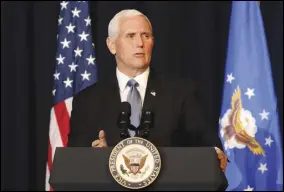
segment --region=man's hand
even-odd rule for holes
[[[227,164],[227,160],[228,160],[226,156],[219,148],[215,147],[215,149],[217,153],[218,158],[220,161],[220,166],[223,172],[225,172],[225,171]]]
[[[99,133],[99,139],[98,139],[93,142],[92,143],[92,147],[96,147],[94,148],[101,147],[107,147],[107,144],[104,131],[102,129]]]

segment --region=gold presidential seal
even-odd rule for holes
[[[111,174],[115,181],[125,188],[134,189],[139,189],[144,188],[148,186],[153,183],[158,176],[160,172],[161,166],[161,158],[159,153],[156,147],[152,143],[145,139],[138,137],[132,137],[123,140],[115,146],[110,155],[109,160],[109,167]]]

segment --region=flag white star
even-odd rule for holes
[[[274,141],[271,139],[271,136],[267,137],[269,138],[265,138],[265,145],[269,145],[267,146],[271,147],[271,143]]]
[[[54,76],[54,80],[57,80],[55,79],[59,80],[59,75],[61,74],[56,72],[53,76]]]
[[[84,19],[86,23],[86,26],[90,25],[91,27],[91,20],[89,15],[87,19]]]
[[[71,23],[67,26],[66,27],[68,31],[68,35],[71,31],[73,34],[74,32],[75,25],[71,25],[73,24]]]
[[[53,96],[55,96],[56,90],[55,88],[52,92]]]
[[[63,50],[65,47],[69,48],[69,43],[71,43],[71,41],[67,41],[67,39],[65,37],[64,41],[59,42],[63,45]]]
[[[233,77],[232,73],[228,75],[227,76],[227,83],[228,81],[231,85],[232,81],[233,79],[234,81],[235,77]]]
[[[87,41],[87,36],[89,36],[89,34],[86,34],[84,30],[82,33],[77,36],[80,36],[81,37],[80,41],[84,41],[83,40]]]
[[[79,18],[80,17],[79,14],[81,11],[82,10],[78,10],[76,6],[74,10],[72,10],[73,16],[73,17],[77,16]]]
[[[64,63],[64,61],[65,57],[62,57],[60,53],[58,58],[55,59],[58,61],[58,64],[62,63],[63,65]]]
[[[69,48],[69,43],[71,43],[71,41],[67,41],[66,37],[65,39],[64,37],[64,41],[59,42],[61,43],[63,47],[62,46],[63,50],[65,47]]]
[[[248,185],[249,186],[245,189],[243,190],[246,191],[253,191],[254,188],[252,188]]]
[[[269,112],[266,112],[264,108],[262,113],[259,113],[260,117],[261,115],[261,120],[267,119],[268,121],[268,118]]]
[[[67,65],[70,67],[70,71],[71,73],[74,69],[74,72],[76,72],[76,67],[79,65],[75,65],[73,61],[71,65]]]
[[[263,173],[262,174],[266,171],[268,170],[266,166],[268,165],[266,164],[264,164],[260,163],[260,167],[257,169],[259,170]]]
[[[86,69],[84,73],[85,74],[81,74],[82,77],[82,81],[86,80],[84,79],[90,80],[89,77],[91,74],[92,73],[87,73]]]
[[[67,9],[67,6],[68,2],[64,1],[60,3],[61,7],[61,10],[66,9]]]
[[[255,96],[254,91],[254,89],[247,88],[247,92],[244,94],[249,96],[248,97],[250,100],[252,96]]]
[[[88,65],[91,64],[95,65],[94,64],[95,57],[94,59],[94,56],[93,58],[91,54],[88,59],[87,57],[86,60],[88,61]]]
[[[63,20],[64,19],[60,17],[62,16],[59,16],[58,23],[58,25],[61,25]]]
[[[81,53],[83,50],[78,47],[76,48],[78,49],[74,50],[75,54],[75,57],[78,56],[82,57],[80,56],[82,56]]]
[[[64,81],[63,81],[65,85],[65,88],[70,87],[72,87],[72,84],[71,84],[73,81],[74,80],[70,80],[69,77]]]

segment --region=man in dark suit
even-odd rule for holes
[[[219,139],[217,129],[207,126],[201,110],[196,99],[196,87],[189,81],[170,78],[157,74],[150,66],[151,57],[154,40],[151,23],[146,16],[135,10],[124,10],[115,15],[109,25],[108,32],[107,45],[110,51],[115,57],[117,64],[116,74],[110,74],[108,80],[99,82],[80,92],[73,100],[72,112],[70,121],[71,127],[68,142],[68,146],[101,147],[114,146],[121,141],[120,132],[117,123],[121,102],[128,101],[131,105],[131,124],[137,127],[139,124],[141,113],[144,109],[151,109],[154,115],[154,124],[147,139],[156,146],[210,146],[215,147],[221,163],[221,169],[225,169],[227,160],[222,150],[222,145]],[[133,131],[129,131],[130,136],[134,136]]]

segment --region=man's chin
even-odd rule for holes
[[[136,63],[132,63],[132,65],[131,65],[133,69],[144,69],[148,68],[149,65],[147,63],[146,65],[144,61],[143,63],[141,62],[142,63],[138,62]]]

